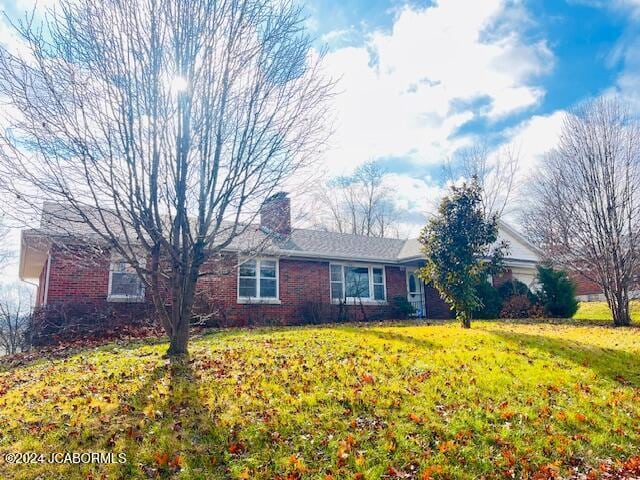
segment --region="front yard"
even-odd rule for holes
[[[589,320],[607,322],[612,322],[612,314],[606,302],[602,301],[595,301],[593,302],[580,302],[578,310],[572,318],[576,320]],[[630,311],[632,322],[639,323],[640,321],[640,300],[630,301]]]
[[[162,357],[166,344],[109,345],[73,356],[0,371],[0,478],[94,478],[310,478],[314,479],[445,478],[598,478],[602,469],[635,468],[640,447],[640,330],[585,326],[477,322],[467,332],[451,322],[443,325],[347,326],[223,332],[206,335],[193,341],[191,363],[171,367]],[[104,465],[3,464],[5,452],[125,452],[127,463]]]

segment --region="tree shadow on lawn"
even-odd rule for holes
[[[596,326],[606,328],[616,329],[620,328],[614,325],[612,320],[592,319],[560,318],[546,317],[535,318],[527,317],[529,318],[515,319],[505,319],[501,318],[495,319],[484,319],[480,318],[475,320],[478,321],[500,324],[507,322],[511,324],[534,325],[541,325],[539,324],[550,325],[577,326],[577,327]],[[640,330],[640,324],[636,321],[632,321],[632,324],[623,328],[630,329]]]
[[[525,347],[539,350],[548,353],[553,356],[557,356],[581,366],[591,369],[597,374],[608,378],[622,384],[630,385],[636,388],[640,387],[640,355],[621,350],[604,348],[575,341],[529,334],[489,330],[490,333],[501,338]]]
[[[118,478],[142,477],[169,478],[175,477],[186,464],[191,471],[215,472],[213,478],[225,478],[228,474],[225,460],[232,432],[224,431],[216,424],[215,413],[210,411],[201,394],[199,377],[188,359],[179,359],[157,367],[138,391],[121,405],[120,411],[112,417],[112,431],[115,438],[109,439],[115,451],[126,452],[127,463],[120,468]]]
[[[340,330],[358,335],[375,337],[376,338],[392,342],[399,342],[422,349],[429,350],[437,349],[442,347],[428,340],[398,333],[386,331],[381,331],[376,329],[366,328],[348,327],[345,326],[341,327],[337,327],[336,330]]]

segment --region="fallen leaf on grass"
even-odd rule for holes
[[[178,455],[174,457],[174,459],[168,464],[173,468],[181,468],[183,464],[182,456]]]
[[[362,382],[362,383],[369,384],[373,384],[375,381],[374,376],[368,373],[363,373],[360,378]]]
[[[445,453],[454,449],[455,447],[455,442],[451,440],[450,440],[440,444],[438,448],[440,452]]]
[[[164,453],[160,454],[158,452],[155,456],[156,463],[161,466],[167,465],[169,460],[169,455],[168,453]]]
[[[244,452],[245,448],[244,444],[241,442],[233,442],[229,447],[229,453],[233,454],[234,455]]]
[[[421,424],[423,421],[422,417],[414,413],[409,413],[409,415],[408,416],[411,421],[417,424]]]
[[[433,465],[435,466],[430,466],[426,467],[421,476],[421,480],[432,480],[434,475],[443,473],[444,471],[443,467],[439,465]]]

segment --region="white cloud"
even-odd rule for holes
[[[618,54],[623,63],[623,69],[616,80],[615,84],[607,93],[616,93],[623,97],[628,105],[637,112],[640,112],[640,93],[638,86],[640,83],[640,38],[637,34],[628,36],[628,39],[620,43],[617,49],[620,53]],[[640,33],[639,29],[636,33]]]
[[[630,14],[636,17],[640,17],[640,0],[571,0],[570,3],[583,4],[601,8],[606,8],[610,10],[621,12],[626,15]]]
[[[55,7],[57,3],[57,0],[16,0],[14,4],[17,12],[20,13],[26,12],[31,13],[34,8],[39,12],[43,12],[50,8]]]
[[[385,176],[385,181],[392,186],[393,192],[393,200],[400,212],[403,212],[404,216],[399,219],[401,236],[415,238],[419,233],[420,229],[424,226],[426,218],[435,212],[441,199],[447,191],[447,186],[441,184],[429,178],[423,179],[414,178],[408,175],[391,173]]]
[[[12,53],[19,53],[18,47],[22,48],[23,42],[18,36],[15,30],[12,26],[8,24],[6,19],[2,18],[0,21],[0,44]]]
[[[566,112],[562,110],[558,110],[547,115],[535,115],[505,132],[507,140],[495,150],[490,152],[490,156],[496,155],[499,149],[508,148],[519,155],[519,166],[516,177],[516,184],[521,187],[525,185],[535,173],[543,156],[558,145],[564,117]],[[448,186],[429,178],[423,179],[417,179],[405,174],[390,174],[385,178],[393,187],[396,204],[400,210],[408,214],[409,218],[402,220],[402,231],[411,236],[416,236],[423,224],[420,220],[420,214],[426,217],[435,212],[441,199],[448,192]],[[527,199],[522,197],[525,191],[516,189],[513,194],[507,213],[508,221],[517,224],[519,209],[525,206]]]
[[[529,205],[532,200],[528,195],[527,184],[533,180],[545,154],[554,148],[558,146],[562,129],[564,118],[567,113],[563,110],[558,110],[546,115],[535,115],[506,132],[508,139],[503,146],[518,154],[519,158],[518,168],[516,173],[514,187],[510,201],[505,212],[505,220],[517,227],[520,215]]]
[[[520,154],[520,158],[519,169],[521,174],[525,175],[532,171],[538,166],[541,159],[545,153],[555,148],[558,144],[563,122],[566,112],[562,110],[558,110],[548,115],[536,115],[523,122],[517,126],[507,131],[507,136],[511,139],[506,143]]]
[[[553,63],[553,57],[544,41],[526,45],[518,32],[523,22],[524,12],[499,0],[469,2],[464,0],[444,0],[422,11],[407,7],[400,11],[390,32],[376,32],[368,36],[365,46],[339,49],[327,55],[327,68],[339,81],[340,94],[336,99],[335,105],[338,121],[332,149],[325,160],[330,171],[341,172],[350,170],[359,164],[376,157],[407,155],[422,163],[437,163],[469,140],[450,138],[460,126],[479,115],[495,120],[520,110],[537,105],[545,92],[533,83],[534,78],[549,71]]]
[[[622,97],[630,109],[640,112],[640,92],[638,88],[640,81],[640,0],[572,0],[578,3],[582,3],[614,12],[623,17],[627,23],[626,30],[620,38],[608,56],[606,64],[610,68],[615,68],[620,64],[622,69],[613,85],[605,91],[603,95],[617,95]]]

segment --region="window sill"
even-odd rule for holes
[[[120,303],[141,303],[146,301],[145,297],[131,296],[120,296],[114,295],[116,296],[108,296],[107,298],[107,302]]]
[[[278,299],[272,298],[274,299],[267,299],[253,298],[250,297],[246,298],[238,298],[237,301],[238,304],[261,304],[280,305],[282,302]]]
[[[363,306],[364,305],[374,305],[381,306],[388,305],[388,301],[384,300],[358,299],[353,299],[349,298],[351,299],[346,299],[343,303],[347,305],[360,305],[361,302]],[[332,299],[332,304],[340,304],[341,302],[340,300]]]

